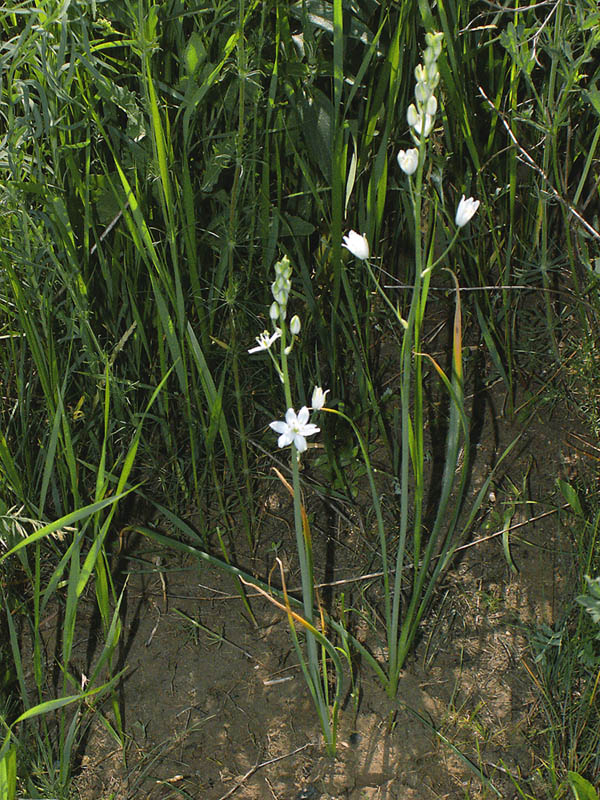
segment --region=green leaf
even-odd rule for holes
[[[0,800],[13,800],[16,793],[16,748],[12,746],[0,761]]]
[[[201,37],[197,32],[193,32],[188,42],[184,55],[184,60],[187,71],[191,75],[195,75],[198,71],[200,67],[206,59],[207,53]]]
[[[580,595],[576,598],[576,602],[583,606],[596,624],[600,624],[600,577],[592,579],[585,575],[588,593]]]
[[[598,116],[600,116],[600,90],[595,86],[591,86],[589,90],[582,92],[583,97],[589,101],[592,107]]]
[[[576,514],[579,516],[583,516],[583,511],[577,493],[569,483],[561,479],[558,479],[557,483],[562,494],[565,500]]]
[[[569,784],[574,794],[575,800],[598,800],[598,794],[591,783],[577,773],[569,771],[568,774],[568,778]]]

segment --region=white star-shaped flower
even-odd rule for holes
[[[256,339],[258,345],[248,350],[248,354],[264,351],[269,349],[275,341],[281,337],[281,329],[277,327],[271,335],[268,330],[263,331]]]
[[[307,443],[305,437],[313,435],[319,432],[320,428],[314,424],[308,422],[309,418],[309,409],[304,405],[297,414],[292,408],[288,409],[285,415],[285,421],[275,421],[270,423],[270,427],[277,433],[280,434],[278,440],[278,447],[282,448],[293,443],[300,454],[307,449]]]

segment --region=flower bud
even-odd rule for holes
[[[435,96],[431,95],[427,102],[426,109],[426,114],[427,114],[433,117],[437,111],[437,100]]]
[[[427,138],[432,131],[435,120],[433,115],[426,113],[418,112],[414,104],[411,104],[408,109],[407,114],[407,120],[409,124],[414,130],[415,134],[419,137]]]
[[[290,321],[290,330],[292,335],[296,336],[300,333],[301,327],[301,323],[299,317],[295,314]]]
[[[353,230],[351,230],[348,235],[343,237],[343,246],[347,248],[355,257],[361,260],[365,260],[368,259],[370,254],[368,241],[364,233],[362,236]]]
[[[436,61],[436,57],[435,52],[433,48],[428,46],[425,50],[423,55],[425,66],[429,65]]]
[[[419,152],[415,147],[406,151],[400,150],[397,156],[397,160],[400,167],[403,172],[408,175],[412,175],[416,171],[418,164]]]
[[[467,224],[477,211],[477,210],[481,202],[471,197],[467,199],[462,194],[462,196],[457,209],[455,220],[457,226],[462,227]]]
[[[270,307],[269,311],[269,315],[273,323],[279,319],[280,313],[279,306],[277,302],[273,302]]]
[[[426,106],[427,102],[432,95],[433,91],[428,84],[424,83],[417,83],[415,86],[415,98],[419,107]]]
[[[407,121],[410,127],[415,128],[419,123],[419,115],[416,108],[414,104],[410,104],[410,105],[407,111]]]
[[[443,38],[443,33],[439,32],[428,32],[425,36],[427,46],[431,48],[434,52],[435,60],[437,60],[441,53]]]
[[[290,264],[289,259],[286,255],[279,261],[274,266],[276,277],[283,277],[287,279],[291,278],[292,269]]]
[[[418,64],[414,71],[415,78],[418,83],[427,83],[427,74],[425,69],[422,64]]]
[[[324,391],[321,387],[315,387],[313,391],[311,401],[311,405],[313,410],[318,411],[322,409],[325,403],[327,393],[331,390],[328,389]]]

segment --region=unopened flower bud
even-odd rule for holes
[[[361,260],[365,260],[369,258],[370,253],[368,240],[364,234],[362,236],[353,230],[351,230],[348,235],[343,237],[343,247],[347,248],[355,257]]]
[[[290,330],[292,335],[296,336],[300,333],[301,327],[301,323],[299,317],[295,314],[290,321]]]
[[[415,68],[414,72],[415,78],[418,83],[425,83],[427,80],[427,74],[425,69],[422,64],[418,64]]]
[[[471,197],[467,199],[462,194],[462,196],[457,209],[455,220],[457,226],[462,227],[468,223],[477,211],[480,204],[480,202]]]
[[[419,106],[423,107],[431,96],[433,91],[426,83],[417,83],[415,86],[415,98]]]
[[[400,150],[397,156],[397,160],[400,167],[403,172],[408,175],[411,175],[417,170],[419,153],[415,147],[406,151]]]
[[[429,65],[436,61],[436,57],[435,52],[432,48],[428,46],[425,50],[423,55],[425,66]]]
[[[318,411],[322,409],[325,403],[327,393],[331,390],[328,389],[324,391],[321,387],[315,387],[312,394],[311,403],[313,410]]]
[[[287,279],[291,278],[291,274],[292,270],[291,265],[289,259],[286,254],[280,261],[276,262],[274,267],[277,278],[281,276]]]
[[[433,94],[427,101],[426,112],[428,115],[433,116],[437,113],[437,99]]]
[[[441,53],[443,38],[443,33],[439,32],[428,32],[425,36],[426,43],[433,51],[435,56],[435,60],[438,59]]]

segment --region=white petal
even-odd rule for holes
[[[307,407],[303,406],[298,413],[297,419],[300,426],[305,426],[308,421],[309,417],[309,412]]]
[[[312,423],[310,423],[302,427],[301,432],[303,436],[308,436],[313,435],[320,432],[320,428]]]
[[[282,434],[278,439],[278,447],[283,448],[291,444],[293,438],[293,434],[289,430]]]
[[[305,452],[307,448],[307,443],[305,438],[301,434],[297,433],[293,436],[294,443],[299,453]]]
[[[275,432],[280,434],[284,433],[290,429],[287,423],[282,421],[275,421],[268,424]]]

